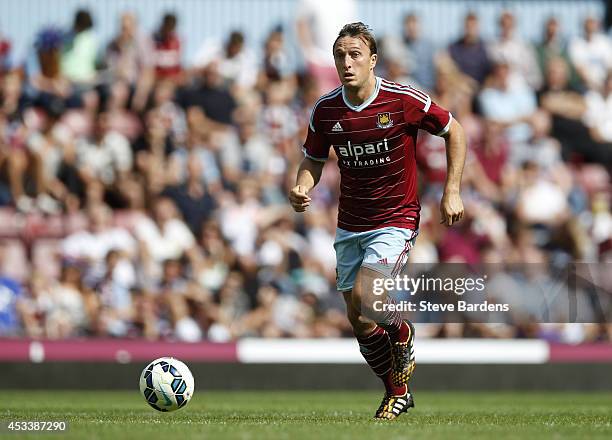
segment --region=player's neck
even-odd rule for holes
[[[371,75],[366,83],[362,87],[356,88],[351,88],[344,86],[344,91],[345,97],[351,104],[355,106],[359,106],[372,96],[376,88],[376,77],[373,75]]]

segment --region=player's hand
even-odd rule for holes
[[[311,198],[307,195],[307,191],[305,186],[301,185],[297,185],[292,188],[289,194],[289,199],[291,204],[293,208],[296,212],[304,212],[310,204]]]
[[[464,214],[464,207],[459,192],[445,192],[442,197],[440,208],[441,219],[440,223],[450,226],[463,218]]]

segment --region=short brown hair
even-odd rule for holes
[[[345,25],[340,31],[337,38],[334,42],[333,47],[334,49],[337,42],[340,38],[347,37],[357,37],[363,40],[368,46],[370,50],[371,54],[377,54],[377,46],[375,38],[370,28],[365,24],[361,22],[353,22]]]

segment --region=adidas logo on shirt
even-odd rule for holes
[[[339,122],[338,122],[333,126],[332,131],[335,132],[342,132],[343,130]]]

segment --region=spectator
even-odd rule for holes
[[[128,280],[122,272],[121,264],[122,256],[120,252],[116,250],[110,250],[105,257],[105,265],[103,278],[95,284],[95,291],[99,293],[98,299],[99,303],[99,307],[97,323],[97,332],[101,335],[109,335],[117,337],[123,337],[127,335],[133,318],[132,300],[130,290],[134,280]]]
[[[383,67],[385,72],[385,77],[394,82],[402,84],[412,84],[414,87],[423,88],[414,78],[410,76],[410,66],[409,64],[412,60],[407,55],[402,46],[400,41],[392,38],[384,38],[380,47],[381,67]]]
[[[157,295],[162,306],[162,320],[167,320],[166,325],[171,326],[173,335],[180,341],[191,342],[198,342],[202,337],[202,330],[190,312],[189,307],[189,301],[196,301],[198,307],[202,307],[206,301],[204,292],[200,290],[198,286],[193,283],[184,276],[180,260],[169,259],[164,262],[162,276],[158,284],[155,289]]]
[[[282,331],[278,326],[274,319],[276,306],[278,302],[278,291],[271,285],[265,285],[260,287],[257,293],[257,302],[255,308],[248,313],[242,321],[241,334],[245,336],[254,335],[262,335],[263,337],[276,338],[282,336]]]
[[[489,47],[490,57],[494,63],[504,62],[510,66],[511,82],[516,81],[521,83],[535,90],[540,88],[542,80],[533,48],[531,45],[521,40],[515,33],[516,27],[516,23],[514,15],[506,10],[499,18],[499,39],[491,43]]]
[[[1,337],[16,336],[20,333],[20,329],[19,303],[23,297],[22,289],[18,282],[6,276],[0,276],[0,333]]]
[[[257,68],[255,58],[251,51],[245,47],[245,38],[242,32],[238,31],[232,31],[226,42],[222,46],[209,41],[205,43],[196,56],[194,66],[200,68],[204,68],[212,62],[216,63],[219,74],[227,86],[233,89],[246,91],[255,85],[257,77]]]
[[[98,280],[104,275],[105,265],[105,260],[111,251],[119,252],[117,258],[113,257],[113,276],[120,277],[122,284],[129,288],[136,282],[135,270],[132,263],[137,255],[137,243],[125,228],[112,226],[112,212],[109,207],[101,204],[89,206],[88,211],[88,229],[72,233],[62,241],[61,246],[62,256],[67,259],[81,263],[88,271],[87,276],[89,280]]]
[[[92,86],[96,78],[96,61],[98,45],[93,29],[93,21],[90,13],[86,10],[80,10],[75,14],[73,27],[68,37],[68,42],[62,55],[61,64],[61,69],[66,78],[80,87],[85,88]]]
[[[489,200],[499,203],[504,201],[508,187],[509,157],[511,153],[511,149],[507,139],[504,135],[503,125],[488,120],[484,125],[483,134],[472,145],[475,158],[468,158],[470,165],[466,176],[478,192],[483,195]]]
[[[378,44],[379,49],[377,66],[383,69],[385,77],[391,81],[403,84],[410,84],[416,87],[425,89],[415,78],[411,76],[411,72],[416,66],[416,60],[413,53],[407,48],[404,39],[390,35],[382,38]]]
[[[419,19],[413,12],[405,16],[403,23],[403,43],[407,52],[409,69],[409,73],[416,81],[420,86],[427,90],[433,90],[435,84],[436,74],[434,63],[435,48],[431,42],[421,35],[421,31]]]
[[[0,33],[0,78],[2,78],[6,72],[10,71],[11,65],[11,47],[12,49],[11,42],[5,36]]]
[[[34,200],[44,189],[44,183],[40,169],[40,163],[27,147],[27,132],[24,126],[18,123],[9,125],[6,120],[0,120],[0,126],[2,130],[2,136],[0,142],[0,185],[2,189],[0,202],[2,206],[12,205],[25,212],[29,212],[35,208]]]
[[[591,136],[595,141],[603,143],[612,143],[612,70],[610,70],[606,77],[602,91],[590,90],[585,97],[586,111],[584,117],[585,125],[591,129]]]
[[[610,153],[612,149],[612,144],[593,139],[593,135],[597,136],[597,133],[587,127],[584,123],[587,107],[586,101],[583,96],[572,88],[569,82],[569,74],[567,65],[560,59],[553,59],[549,63],[546,79],[546,84],[540,95],[541,106],[552,115],[552,135],[561,143],[563,160],[577,160],[607,164],[611,162]],[[592,98],[596,94],[590,94]]]
[[[82,138],[77,141],[77,151],[80,170],[86,181],[94,179],[98,179],[105,185],[111,185],[132,169],[132,152],[128,140],[121,134],[110,129],[108,125],[108,114],[102,113],[97,117],[94,130],[93,135],[90,139]]]
[[[91,291],[87,290],[83,285],[81,268],[73,262],[64,262],[59,281],[50,285],[50,295],[53,301],[53,307],[47,315],[46,323],[47,337],[53,339],[62,339],[85,335],[87,331],[96,322],[96,308],[97,302]]]
[[[218,305],[215,309],[215,326],[210,329],[211,336],[213,336],[214,340],[220,341],[226,338],[228,339],[236,337],[240,333],[239,323],[249,309],[249,299],[244,288],[244,278],[239,272],[231,272],[228,276],[218,295]]]
[[[455,63],[449,57],[441,56],[437,63],[436,86],[435,84],[434,94],[436,101],[450,109],[457,117],[462,119],[468,137],[471,129],[470,122],[465,119],[473,120],[474,118],[472,111],[473,102],[479,86],[473,79],[460,71]]]
[[[61,53],[63,45],[63,33],[58,29],[50,27],[42,30],[37,34],[35,45],[36,52],[39,65],[39,71],[29,75],[29,80],[28,87],[26,92],[35,104],[44,106],[52,97],[56,97],[66,101],[73,92],[73,87],[68,78],[62,73],[61,66]]]
[[[85,204],[86,192],[86,183],[79,168],[76,148],[72,142],[64,146],[61,161],[58,166],[53,192],[62,203],[68,213],[75,213]]]
[[[10,122],[15,122],[20,120],[26,105],[27,98],[23,92],[24,85],[22,76],[19,72],[13,71],[13,72],[2,75],[0,96],[1,106],[0,113]]]
[[[419,169],[423,175],[424,179],[428,182],[427,194],[433,194],[437,195],[442,188],[446,177],[446,154],[444,142],[436,137],[425,134],[419,134],[417,143],[416,156]]]
[[[199,175],[193,177],[198,179],[201,183],[214,190],[220,185],[220,173],[216,158],[212,151],[206,135],[195,130],[191,130],[187,135],[185,145],[178,148],[174,151],[170,157],[170,166],[176,180],[176,184],[182,184],[188,181],[190,161],[197,161],[197,169]],[[196,167],[190,170],[195,171]]]
[[[188,128],[187,114],[178,104],[175,100],[176,86],[172,81],[166,80],[162,80],[157,82],[153,91],[153,95],[151,101],[152,110],[158,114],[173,143],[181,143],[185,142]],[[198,127],[200,131],[204,131],[206,127]]]
[[[314,259],[319,262],[324,272],[331,273],[335,280],[335,273],[333,269],[335,258],[335,253],[333,249],[333,244],[335,233],[335,228],[333,223],[329,222],[325,216],[324,212],[314,212],[306,216],[305,220],[308,226],[308,231],[306,236],[308,253]]]
[[[146,36],[139,31],[136,16],[131,13],[123,13],[120,18],[120,32],[108,45],[106,49],[105,62],[110,74],[110,81],[124,81],[134,88],[133,106],[138,112],[143,110],[150,90],[153,84],[154,76],[153,65],[154,61],[153,42]]]
[[[194,272],[194,277],[198,284],[207,290],[216,292],[220,289],[229,273],[231,267],[235,265],[236,260],[235,255],[222,235],[219,224],[214,218],[202,224],[199,243],[202,251],[191,262]]]
[[[174,203],[171,199],[162,196],[157,198],[153,203],[152,218],[146,217],[141,217],[135,225],[135,234],[141,245],[141,252],[143,252],[145,258],[155,264],[160,264],[165,260],[182,258],[183,254],[192,251],[195,244],[195,240],[192,233],[183,221],[179,218],[179,214]]]
[[[136,171],[143,177],[153,193],[157,193],[163,190],[167,183],[169,165],[167,160],[171,155],[175,148],[171,131],[164,122],[163,116],[158,109],[153,109],[145,114],[145,129],[139,138],[134,141],[132,148],[134,153],[135,165]]]
[[[194,83],[178,91],[178,101],[186,111],[192,107],[198,107],[202,111],[206,118],[215,124],[217,129],[225,129],[227,125],[231,125],[233,118],[233,113],[236,107],[236,102],[234,98],[225,86],[221,75],[219,71],[219,66],[217,62],[213,61],[206,66]]]
[[[477,227],[477,223],[475,220],[475,214],[472,210],[465,222],[463,222],[458,229],[453,230],[447,229],[443,232],[438,245],[439,258],[441,263],[456,263],[472,265],[480,263],[480,250],[490,243],[485,233]]]
[[[531,119],[532,135],[526,144],[515,144],[510,153],[510,161],[515,166],[527,161],[534,162],[543,170],[550,170],[561,163],[561,150],[560,143],[555,139],[550,137],[551,123],[551,116],[543,110],[539,110],[533,114]]]
[[[333,59],[330,54],[339,29],[345,24],[356,21],[356,2],[352,0],[337,0],[333,2],[323,2],[316,0],[300,0],[297,5],[296,18],[296,28],[297,36],[308,74],[315,79],[319,88],[319,95],[330,91],[339,85]]]
[[[525,142],[531,135],[531,130],[529,126],[529,121],[537,106],[535,94],[524,85],[511,82],[510,67],[506,62],[495,63],[488,85],[484,87],[479,96],[479,102],[484,118],[502,124],[506,129],[506,133],[511,142]]]
[[[553,114],[574,119],[580,119],[585,111],[585,105],[583,97],[579,90],[574,87],[570,82],[570,67],[562,58],[556,57],[548,61],[543,88],[539,92],[539,100],[542,107]]]
[[[17,306],[20,318],[23,324],[25,336],[32,338],[43,338],[48,336],[48,317],[55,306],[54,299],[51,295],[48,281],[43,278],[40,273],[34,273],[30,280],[26,295],[19,299]]]
[[[526,145],[522,145],[511,153],[511,160],[514,160],[515,167],[518,168],[518,161],[523,160],[523,168],[525,168],[525,164],[530,164],[539,169],[540,177],[549,181],[560,189],[568,200],[568,205],[570,200],[570,193],[573,189],[573,178],[572,174],[562,161],[561,156],[561,147],[559,142],[550,136],[551,122],[550,116],[545,112],[540,110],[533,115],[531,124],[533,129],[532,136]]]
[[[292,56],[285,43],[285,38],[282,25],[278,25],[268,35],[264,44],[264,50],[262,62],[260,69],[265,79],[269,81],[276,81],[291,78],[295,73],[295,61]]]
[[[193,153],[186,158],[186,180],[182,183],[178,185],[166,188],[163,193],[173,200],[179,209],[187,225],[195,237],[200,233],[203,223],[209,219],[213,215],[213,211],[216,207],[216,202],[209,192],[202,178],[202,164],[199,157]]]
[[[298,123],[297,116],[294,111],[289,105],[291,99],[292,91],[289,84],[285,82],[276,82],[269,85],[266,95],[266,102],[260,116],[260,121],[262,133],[273,145],[277,145],[285,143],[295,138],[298,130]]]
[[[612,44],[608,36],[600,32],[600,23],[595,17],[587,17],[584,21],[584,36],[575,38],[570,41],[569,50],[570,59],[574,65],[579,76],[587,88],[598,90],[603,86],[608,70],[612,68]]]
[[[181,61],[182,53],[181,41],[176,33],[177,19],[176,15],[170,13],[166,13],[163,18],[159,28],[153,36],[154,46],[154,64],[156,77],[159,79],[168,79],[177,80],[182,71],[182,65]]]
[[[540,167],[534,162],[527,161],[523,164],[519,179],[519,192],[517,196],[516,213],[517,217],[521,223],[528,225],[542,224],[552,227],[558,226],[567,220],[569,215],[569,207],[567,201],[567,196],[559,185],[545,178],[541,171]]]
[[[270,141],[262,132],[255,121],[243,121],[238,128],[238,135],[236,141],[239,145],[237,159],[232,163],[234,170],[238,170],[239,175],[246,170],[251,173],[258,175],[264,175],[273,167],[272,163],[277,155]],[[236,183],[238,178],[230,180]]]
[[[61,199],[64,194],[63,189],[58,183],[57,178],[65,147],[70,143],[71,134],[67,127],[59,122],[64,110],[61,100],[56,98],[50,100],[43,116],[41,131],[33,131],[27,141],[28,150],[33,164],[37,173],[35,200],[40,209],[49,213],[58,213],[60,208],[57,202],[49,197],[50,193]],[[24,211],[29,211],[33,209],[34,201],[29,199],[25,194],[16,200],[17,206]]]
[[[255,181],[244,180],[239,183],[237,196],[221,204],[220,208],[219,217],[221,221],[221,229],[225,238],[229,240],[236,254],[242,257],[247,258],[251,257],[254,253],[257,236],[258,221],[260,216],[262,207],[258,198],[258,192],[259,190]]]
[[[479,19],[475,13],[470,13],[466,15],[464,22],[464,33],[461,38],[449,46],[449,55],[463,73],[474,79],[477,83],[482,84],[489,73],[491,69],[491,65],[485,44],[482,40],[479,34]]]
[[[131,88],[129,84],[122,80],[117,80],[109,86],[107,99],[104,111],[102,112],[106,118],[109,130],[116,132],[124,136],[131,142],[135,141],[142,132],[143,127],[141,121],[137,112],[131,109],[129,105],[130,101]],[[132,108],[135,108],[133,104]]]
[[[557,18],[553,16],[548,19],[545,24],[543,37],[541,42],[536,47],[536,52],[539,66],[543,77],[545,76],[548,69],[549,62],[553,59],[562,59],[568,66],[572,66],[569,57],[567,41],[563,37],[560,28],[560,24]],[[571,82],[575,82],[573,76],[573,70]]]
[[[161,329],[161,321],[159,315],[159,309],[153,295],[141,289],[132,289],[131,296],[133,307],[133,318],[129,332],[129,336],[142,337],[151,340],[155,340],[160,337]]]

